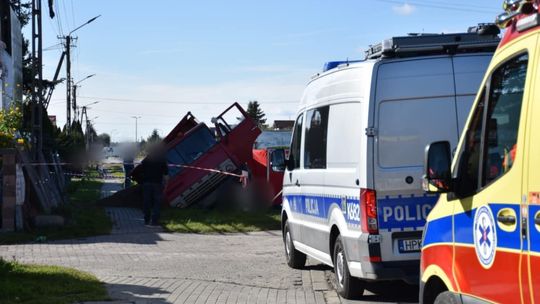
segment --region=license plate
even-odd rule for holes
[[[421,248],[421,239],[405,239],[401,240],[398,240],[398,248],[400,253],[405,253],[420,252]]]

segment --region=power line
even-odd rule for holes
[[[54,1],[55,10],[56,14],[56,19],[60,35],[61,36],[63,36],[63,30],[60,13],[58,2],[59,1]]]
[[[47,51],[52,50],[62,49],[63,47],[64,46],[60,43],[56,43],[58,44],[55,44],[45,48],[43,48],[43,51]]]
[[[449,3],[447,0],[439,1],[441,0],[428,0],[430,1],[424,0],[414,0],[412,1],[424,2],[422,3],[433,4],[440,4],[445,6],[464,7],[470,7],[482,9],[484,9],[487,7],[484,5],[472,4],[470,3],[453,1]]]
[[[70,21],[68,15],[65,3],[67,1],[61,1],[62,3],[63,10],[65,17],[66,23],[69,29],[70,28],[74,28],[76,24],[70,25]]]
[[[402,5],[405,4],[409,4],[421,7],[432,8],[434,9],[449,10],[466,12],[489,13],[489,14],[493,13],[497,13],[496,11],[492,10],[483,9],[479,7],[475,7],[466,5],[460,5],[442,4],[444,3],[438,4],[429,3],[414,1],[410,1],[388,0],[373,0],[375,1]]]
[[[76,23],[75,18],[76,20],[75,16],[75,12],[74,7],[73,0],[70,0],[71,9],[72,13],[72,20],[74,25]]]
[[[45,18],[48,19],[50,26],[53,30],[57,36],[60,35],[59,29],[55,26],[54,21],[50,18]]]
[[[131,113],[123,111],[115,111],[103,110],[92,108],[91,110],[92,112],[105,113],[117,114],[130,115],[138,115],[141,113]],[[153,114],[149,114],[145,113],[144,116],[147,117],[147,116],[154,117],[176,118],[180,118],[179,117],[178,115],[167,115]]]
[[[98,125],[133,125],[133,123],[131,122],[119,122],[117,121],[113,122],[109,122],[97,121],[93,124]],[[174,125],[178,122],[148,122],[146,123],[142,122],[138,122],[138,125]],[[179,119],[181,118],[180,116]]]
[[[103,97],[81,96],[77,98],[100,100],[104,100],[114,102],[118,102],[141,103],[152,103],[175,104],[190,104],[195,105],[199,104],[208,105],[214,105],[231,104],[234,102],[232,101],[207,102],[201,101],[182,101],[160,100],[155,100],[133,99],[113,98]],[[282,100],[276,100],[272,101],[259,101],[259,103],[264,104],[298,104],[299,100],[290,101]]]

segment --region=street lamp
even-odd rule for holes
[[[96,75],[97,74],[92,74],[87,76],[81,80],[77,82],[72,86],[73,92],[73,104],[72,106],[73,108],[75,120],[78,116],[77,109],[78,111],[77,102],[77,88],[80,87],[78,84]],[[81,121],[82,123],[82,118]]]
[[[87,104],[84,106],[82,107],[87,107],[88,109],[88,106],[93,105],[94,105],[101,102],[102,101],[97,101]]]
[[[70,32],[69,32],[68,36],[71,36],[71,34],[88,24],[94,21],[100,17],[101,17],[101,15],[97,15],[99,16],[96,16],[90,19],[85,23],[76,28]]]
[[[118,133],[118,130],[116,129],[112,129],[110,132],[109,136],[110,135],[111,146],[113,142],[113,137],[115,133]]]
[[[82,79],[76,83],[75,84],[74,86],[76,86],[80,83],[90,78],[95,76],[97,74],[92,74],[90,75],[89,75]]]
[[[138,120],[139,118],[140,120],[141,116],[132,116],[130,117],[135,119],[135,142],[137,145],[138,141]]]
[[[90,107],[88,106],[93,105],[94,105],[100,102],[101,101],[97,101],[90,103],[83,106],[82,105],[81,117],[80,121],[82,125],[83,120],[83,116],[84,118],[85,116],[88,121],[87,111]]]
[[[74,32],[78,30],[84,26],[94,21],[102,15],[99,15],[90,19],[85,23],[74,29],[74,30],[70,31],[68,35],[63,37],[58,38],[65,39],[66,69],[66,94],[67,92],[66,99],[66,124],[69,130],[71,123],[71,94],[72,86],[71,81],[72,83],[71,74],[71,59],[70,54],[72,37],[71,36]],[[76,109],[76,107],[73,108]]]
[[[89,120],[87,116],[86,125],[86,132],[85,136],[86,140],[86,150],[88,151],[90,147],[91,143],[93,143],[94,139],[93,136],[93,132],[90,131],[93,129],[92,122],[98,118],[100,117],[98,116],[96,116]]]

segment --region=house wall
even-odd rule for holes
[[[9,14],[1,14],[5,16],[9,16],[10,20],[7,24],[11,27],[10,32],[9,42],[5,41],[0,41],[0,75],[1,101],[1,105],[2,109],[8,108],[15,101],[22,102],[22,82],[23,78],[22,69],[22,34],[20,24],[14,12],[10,9]],[[0,23],[0,27],[6,24],[7,23]],[[6,6],[2,5],[3,9]]]

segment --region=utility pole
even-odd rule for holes
[[[89,149],[89,138],[88,140],[89,134],[89,122],[87,112],[87,107],[85,106],[82,107],[81,118],[81,126],[83,122],[83,117],[87,118],[86,119],[86,126],[85,131],[86,129],[85,136],[85,147],[87,152]]]
[[[87,119],[86,120],[85,142],[85,146],[87,151],[89,150],[90,142],[90,132],[89,134],[90,128],[90,122],[88,118],[87,111],[88,108],[91,108],[88,106],[93,105],[98,103],[101,101],[95,101],[95,102],[82,106],[81,117],[80,121],[82,127],[83,122],[83,118]]]
[[[72,88],[71,65],[71,54],[72,34],[84,26],[92,22],[101,16],[99,15],[93,18],[92,18],[85,23],[81,25],[73,30],[66,36],[57,38],[61,39],[65,39],[66,66],[66,129],[70,131],[71,125],[71,111],[72,103],[71,99],[72,95]],[[75,109],[76,105],[72,106]],[[74,115],[76,115],[75,111],[74,109]],[[77,119],[74,117],[74,121]]]
[[[60,71],[64,60],[66,55],[65,51],[62,52],[62,53],[53,78],[52,83],[55,84],[57,83]],[[47,109],[54,91],[54,86],[52,86],[48,89],[44,102],[44,108]]]
[[[70,35],[69,35],[65,37],[66,45],[65,44],[66,52],[66,102],[66,130],[70,130],[71,128],[71,55],[70,57],[71,51],[71,39],[72,39]]]
[[[31,94],[32,100],[31,122],[32,128],[32,145],[33,149],[32,154],[34,161],[38,160],[39,153],[42,151],[43,145],[42,120],[43,112],[43,100],[42,87],[43,83],[42,56],[42,19],[41,0],[32,0],[32,81],[32,90]]]
[[[80,87],[80,83],[96,75],[97,74],[92,74],[87,76],[81,80],[72,85],[73,90],[72,97],[73,120],[74,123],[78,118],[78,114],[77,97],[77,88]],[[82,117],[80,121],[82,124]]]
[[[77,99],[77,87],[79,87],[75,84],[73,84],[72,87],[72,100],[73,118],[73,122],[77,121],[78,114]],[[81,122],[82,124],[82,121]]]
[[[142,116],[134,116],[130,117],[135,119],[135,142],[137,145],[138,141],[138,119],[142,118],[140,117]]]

